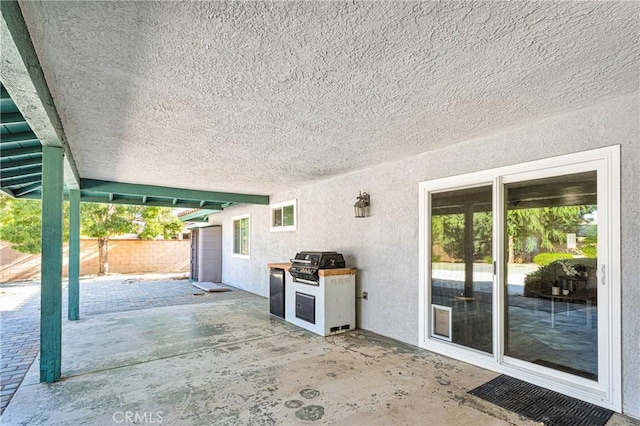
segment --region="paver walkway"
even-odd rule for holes
[[[216,297],[214,293],[206,293],[196,288],[181,274],[147,274],[143,275],[130,275],[108,276],[80,280],[80,317],[114,312],[127,311],[157,307],[211,302]],[[19,386],[39,351],[40,293],[40,283],[36,281],[23,281],[0,284],[0,414],[2,414]],[[63,328],[67,317],[67,286],[65,281],[63,285]]]

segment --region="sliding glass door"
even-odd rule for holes
[[[598,285],[597,272],[598,223],[597,171],[512,182],[504,185],[506,220],[504,226],[504,256],[506,263],[504,286],[505,302],[505,355],[566,373],[596,381],[598,377]]]
[[[492,249],[493,251],[492,186],[488,185],[460,190],[440,192],[432,194],[431,247],[431,278],[432,312],[435,317],[449,316],[445,329],[437,328],[433,336],[470,348],[487,353],[493,353],[492,306],[493,282],[493,272]],[[450,336],[446,330],[449,325],[451,329]]]
[[[619,150],[615,147],[421,183],[421,229],[420,346],[521,378],[619,411],[620,398],[619,201]]]

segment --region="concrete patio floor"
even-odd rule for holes
[[[269,315],[267,299],[240,291],[216,294],[214,302],[98,315],[63,324],[63,381],[50,385],[38,383],[38,361],[34,363],[2,417],[2,423],[14,425],[123,424],[169,424],[173,425],[236,424],[409,424],[468,425],[535,424],[529,420],[470,395],[467,391],[495,377],[494,373],[364,331],[358,331],[326,338],[312,334]],[[609,424],[630,424],[621,416],[614,416]]]

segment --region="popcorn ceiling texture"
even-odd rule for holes
[[[272,194],[347,172],[437,149],[474,137],[638,90],[638,17],[640,3],[630,3],[391,2],[22,2],[20,3],[82,178],[234,192]]]

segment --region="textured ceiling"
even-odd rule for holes
[[[598,100],[639,90],[639,3],[585,2],[392,2],[274,2],[45,2],[21,2],[21,7],[66,132],[81,178],[209,190],[268,194],[365,167],[427,151],[510,126],[593,103]]]

